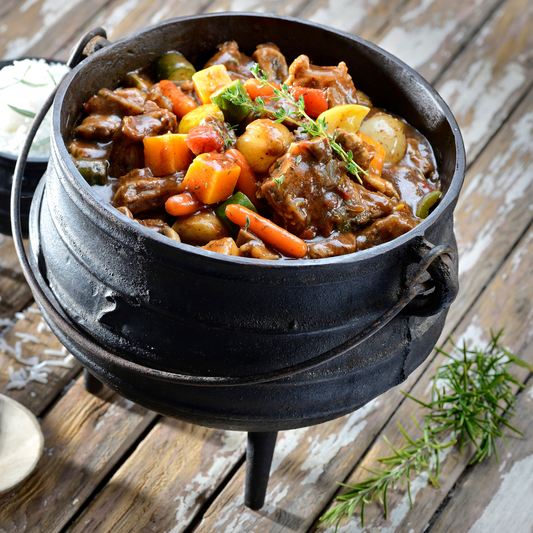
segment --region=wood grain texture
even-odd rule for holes
[[[443,533],[451,531],[474,533],[483,533],[491,531],[511,531],[515,533],[530,533],[533,529],[533,507],[531,497],[533,493],[533,378],[526,383],[528,389],[520,393],[516,409],[516,416],[511,423],[518,426],[523,433],[523,437],[507,432],[509,447],[500,449],[500,463],[493,461],[487,461],[467,470],[454,490],[454,496],[431,528],[431,533]]]
[[[22,389],[6,389],[9,382],[9,366],[16,370],[22,367],[27,368],[15,359],[8,349],[0,350],[0,392],[14,399],[22,404],[39,417],[81,370],[81,365],[74,360],[69,368],[51,365],[46,384],[33,381],[29,383]],[[46,325],[35,304],[30,309],[24,312],[24,318],[17,319],[14,326],[4,335],[5,341],[9,347],[15,347],[16,343],[21,343],[22,354],[25,359],[37,357],[40,362],[47,360],[62,360],[64,356],[58,357],[44,352],[50,350],[60,353],[63,348],[55,336]],[[35,342],[31,340],[24,342],[28,335],[40,342]]]
[[[528,0],[507,0],[496,11],[479,32],[468,44],[464,51],[457,57],[437,84],[438,91],[449,105],[457,120],[462,132],[469,162],[474,160],[530,87],[533,80],[533,4]]]
[[[306,19],[357,35],[365,39],[375,42],[376,35],[396,13],[404,13],[405,0],[395,2],[393,7],[388,0],[311,0],[298,15],[302,18]]]
[[[250,12],[269,13],[290,16],[301,16],[301,10],[308,0],[290,0],[286,1],[280,0],[215,0],[208,4],[205,10],[206,13],[231,11],[232,12]]]
[[[12,318],[16,312],[21,310],[31,302],[32,298],[31,292],[22,273],[13,243],[12,238],[6,235],[0,234],[0,318]]]
[[[197,512],[238,461],[242,459],[246,446],[246,433],[215,430],[164,418],[153,429],[92,502],[72,527],[68,529],[69,533],[94,533],[106,531],[117,533],[131,533],[145,531],[171,531],[175,533],[185,531]]]
[[[404,61],[431,82],[441,73],[443,68],[471,38],[489,14],[503,0],[486,0],[482,2],[475,0],[410,0],[394,16],[377,37],[378,44]]]
[[[99,398],[84,391],[81,377],[76,382],[47,414],[42,423],[42,428],[45,440],[45,451],[34,473],[20,485],[0,498],[0,533],[45,531],[49,533],[58,532],[62,529],[107,474],[156,415],[112,393],[107,388]]]

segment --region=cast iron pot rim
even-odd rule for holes
[[[466,164],[465,150],[458,124],[447,105],[434,88],[419,74],[401,60],[383,49],[355,35],[320,24],[292,17],[248,12],[227,12],[225,13],[214,13],[172,18],[134,33],[130,36],[112,43],[99,50],[70,71],[63,80],[54,101],[52,124],[51,151],[56,149],[59,156],[59,163],[69,183],[81,197],[83,201],[79,208],[89,213],[95,211],[111,225],[115,224],[121,232],[131,232],[133,236],[151,239],[158,243],[170,246],[182,252],[191,253],[208,259],[251,266],[262,266],[272,268],[318,268],[329,264],[356,263],[399,248],[418,237],[423,238],[427,229],[442,216],[457,200],[464,179]],[[357,42],[401,67],[424,89],[435,105],[442,113],[452,132],[456,155],[455,169],[447,192],[432,213],[416,227],[392,241],[360,251],[349,254],[319,259],[294,259],[274,261],[225,255],[183,243],[179,243],[139,224],[133,224],[131,220],[102,199],[81,176],[72,161],[60,133],[61,115],[61,104],[74,77],[91,63],[92,59],[107,54],[115,47],[134,40],[140,36],[163,27],[194,20],[216,18],[249,18],[281,20],[308,26],[311,30],[318,29],[327,31]],[[61,139],[58,144],[56,138]]]
[[[51,58],[40,57],[32,56],[24,56],[10,59],[0,60],[0,70],[9,65],[11,65],[16,61],[21,61],[27,59],[37,60],[44,59],[48,63],[52,63],[67,64],[63,61]],[[26,163],[27,165],[38,164],[47,164],[50,156],[42,156],[40,157],[28,157]],[[14,169],[19,156],[7,153],[0,150],[0,158],[11,161]]]

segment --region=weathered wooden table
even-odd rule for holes
[[[353,482],[366,476],[359,466],[374,466],[374,459],[388,453],[382,435],[401,445],[398,422],[409,428],[414,404],[394,389],[353,414],[322,425],[279,434],[265,507],[257,513],[243,506],[245,434],[212,430],[161,417],[107,391],[96,397],[84,391],[79,363],[51,367],[46,384],[34,380],[21,389],[8,388],[10,366],[15,371],[25,366],[14,357],[64,360],[60,344],[44,325],[18,266],[11,238],[0,236],[0,391],[23,403],[41,419],[46,449],[34,473],[18,487],[0,497],[0,532],[218,532],[315,531],[317,520],[339,492],[335,481]],[[197,0],[104,0],[57,2],[46,0],[4,0],[0,4],[0,58],[33,55],[64,59],[84,30],[103,25],[112,41],[165,19],[194,13],[230,10],[272,12],[313,20],[362,36],[399,56],[434,84],[454,112],[464,135],[469,168],[456,215],[456,230],[460,252],[460,295],[452,307],[440,345],[447,347],[446,335],[480,345],[487,344],[491,329],[505,328],[504,343],[515,353],[533,364],[533,226],[533,7],[531,0],[405,0],[400,2],[353,0]],[[413,482],[414,510],[409,510],[407,495],[402,490],[389,493],[389,520],[377,505],[367,506],[365,532],[497,532],[530,533],[533,529],[533,393],[529,388],[519,393],[516,422],[525,437],[510,436],[508,449],[499,442],[500,464],[493,458],[477,466],[467,466],[474,450],[450,452],[442,464],[440,489],[433,488],[423,476]],[[429,394],[429,382],[444,357],[435,353],[400,387],[421,399]],[[355,517],[339,531],[361,532],[359,519]],[[515,368],[516,377],[533,385],[527,370]]]

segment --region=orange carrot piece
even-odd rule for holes
[[[238,150],[233,148],[226,151],[226,155],[234,160],[241,170],[237,183],[235,188],[247,196],[257,209],[260,209],[261,205],[260,201],[256,196],[257,188],[258,188],[256,175],[243,154]]]
[[[247,227],[267,244],[287,255],[297,258],[301,258],[305,256],[307,252],[307,244],[301,239],[269,220],[238,204],[229,204],[226,208],[225,212],[229,220],[242,227]]]
[[[146,137],[143,140],[144,148],[145,164],[152,172],[156,176],[163,176],[186,170],[192,162],[192,156],[185,142],[186,135],[182,134],[166,134],[158,136]]]
[[[180,119],[188,113],[197,107],[197,106],[194,100],[182,92],[172,81],[166,80],[161,80],[159,84],[162,94],[171,100],[173,107],[173,113]]]
[[[274,94],[273,86],[280,90],[280,85],[274,83],[269,85],[262,82],[254,78],[249,78],[251,79],[246,80],[243,85],[252,100],[255,100],[258,96],[265,97],[273,96]]]
[[[168,213],[174,216],[183,216],[191,214],[198,210],[203,204],[192,194],[188,192],[185,192],[180,194],[175,195],[168,198],[165,204],[165,208]]]
[[[184,189],[193,192],[198,199],[205,204],[211,204],[224,201],[232,195],[240,173],[240,167],[236,164],[234,160],[222,154],[215,152],[211,152],[198,155],[188,169],[182,185]]]
[[[358,132],[357,135],[365,142],[373,146],[376,151],[374,156],[370,164],[369,168],[370,172],[376,176],[380,177],[382,172],[385,159],[386,155],[386,152],[382,145],[362,132]]]
[[[315,118],[328,109],[328,104],[326,96],[323,90],[297,86],[291,88],[290,91],[294,98],[298,101],[300,97],[303,97],[306,113],[311,117]]]

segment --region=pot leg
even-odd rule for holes
[[[86,391],[92,394],[96,394],[103,388],[103,383],[96,378],[84,367],[84,387]]]
[[[278,432],[248,432],[246,459],[245,505],[254,510],[258,510],[263,506],[265,499],[269,477],[270,470]]]

